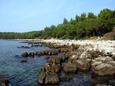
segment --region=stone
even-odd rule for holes
[[[60,80],[59,79],[58,75],[55,73],[51,72],[45,73],[47,72],[42,71],[39,76],[38,79],[38,83],[43,84],[55,84],[59,83]]]
[[[25,52],[20,55],[23,57],[28,57],[28,55],[29,57],[28,52]]]
[[[59,83],[59,78],[57,74],[55,73],[49,72],[46,76],[45,80],[45,84],[55,84]]]
[[[88,71],[90,67],[90,60],[86,59],[79,59],[76,61],[77,67],[78,69],[82,71]]]
[[[76,64],[69,62],[63,64],[63,69],[65,73],[71,73],[71,72],[75,73],[77,71],[77,67]]]
[[[115,61],[112,61],[114,60],[110,57],[101,57],[94,59],[92,63],[92,70],[94,74],[95,72],[95,74],[100,76],[111,75],[115,75]]]
[[[60,64],[52,64],[46,63],[43,68],[44,71],[47,72],[59,72],[61,68]]]

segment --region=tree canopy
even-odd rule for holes
[[[46,39],[50,38],[67,39],[79,39],[95,36],[102,36],[106,33],[112,31],[112,28],[115,27],[115,10],[107,9],[108,8],[101,10],[99,14],[97,15],[95,15],[95,14],[91,12],[87,13],[83,13],[79,16],[77,15],[76,14],[75,19],[73,19],[67,20],[65,17],[62,24],[58,24],[57,26],[53,25],[49,27],[45,27],[44,30],[38,31],[29,32],[23,33],[10,33],[12,32],[8,33],[2,32],[0,34],[0,39],[17,39],[17,38],[19,39],[32,38],[30,39],[35,38],[39,38]]]

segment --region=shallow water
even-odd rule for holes
[[[40,51],[45,49],[49,49],[45,47],[35,47],[27,49],[21,48],[17,48],[18,46],[22,46],[27,44],[21,43],[18,41],[4,40],[0,40],[0,75],[4,75],[8,77],[9,77],[10,81],[11,82],[13,86],[38,86],[36,81],[38,72],[39,72],[42,66],[46,61],[45,58],[41,58],[37,57],[33,58],[29,58],[27,61],[27,63],[20,63],[21,59],[22,58],[16,57],[16,55],[20,55],[22,52],[27,51]]]

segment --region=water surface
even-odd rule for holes
[[[15,55],[20,55],[22,52],[27,51],[39,51],[44,50],[49,48],[43,47],[33,47],[28,49],[20,48],[16,48],[19,46],[23,46],[28,44],[20,43],[20,41],[6,40],[0,40],[0,75],[4,75],[9,77],[10,78],[10,82],[11,82],[13,86],[38,86],[36,81],[37,79],[38,72],[39,72],[42,66],[46,61],[45,58],[41,57],[40,59],[40,57],[30,58],[27,60],[27,63],[21,63],[19,62],[23,59],[18,57]]]

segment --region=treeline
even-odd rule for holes
[[[8,32],[0,32],[0,39],[35,39],[33,38],[38,37],[38,35],[39,31],[35,31],[31,32],[22,33]]]
[[[102,9],[98,15],[95,15],[95,14],[91,12],[86,14],[87,13],[82,13],[80,16],[76,15],[74,19],[69,20],[69,21],[65,18],[62,24],[56,25],[58,26],[53,25],[49,27],[44,28],[44,30],[36,32],[20,33],[0,33],[0,38],[21,38],[19,39],[26,38],[45,38],[43,39],[51,38],[68,39],[79,39],[88,38],[94,36],[102,36],[106,33],[112,31],[112,28],[115,27],[115,10],[107,9],[103,9],[103,11]]]

